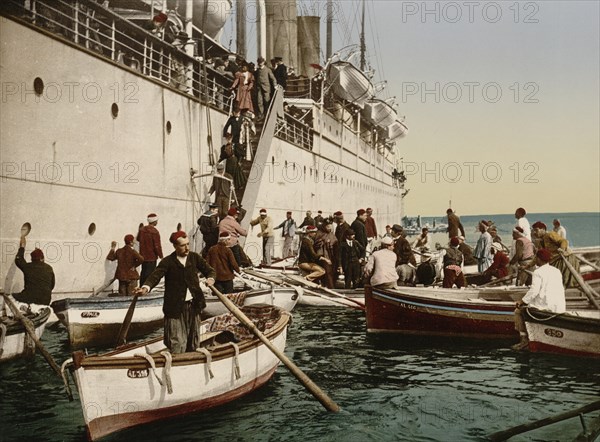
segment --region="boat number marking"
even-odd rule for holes
[[[564,333],[560,330],[550,328],[546,328],[545,330],[544,328],[544,333],[548,336],[558,338],[562,338],[564,337]]]
[[[95,318],[99,316],[100,314],[100,312],[96,311],[85,311],[81,313],[81,317],[84,318]]]
[[[400,304],[399,302],[400,307],[406,309],[417,310],[417,307],[413,305],[407,304],[401,302]]]
[[[148,369],[128,369],[127,376],[130,378],[144,378],[148,377],[149,373]]]

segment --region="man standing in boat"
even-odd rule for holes
[[[357,212],[357,216],[351,225],[350,228],[354,231],[356,239],[361,245],[363,249],[361,258],[365,258],[366,254],[366,249],[368,242],[366,228],[365,224],[367,217],[367,212],[363,209],[359,209]]]
[[[250,221],[250,226],[260,225],[261,231],[257,236],[262,237],[263,253],[263,264],[269,266],[272,264],[272,256],[274,252],[274,231],[272,218],[267,215],[267,209],[261,209],[258,217]]]
[[[547,231],[547,227],[542,221],[537,221],[533,226],[533,235],[539,242],[539,248],[546,248],[551,254],[551,265],[559,269],[562,274],[564,287],[576,287],[578,284],[561,257],[561,251],[565,257],[577,271],[579,271],[579,262],[574,255],[569,249],[567,240],[554,231]]]
[[[160,234],[156,227],[158,220],[158,216],[154,213],[152,213],[147,216],[148,225],[141,227],[136,238],[140,245],[140,253],[144,258],[140,279],[140,284],[144,284],[145,280],[156,267],[157,260],[158,258],[162,259],[163,257]]]
[[[24,289],[19,293],[12,295],[17,301],[25,303],[32,303],[42,305],[50,305],[52,291],[55,285],[55,276],[52,267],[48,264],[44,262],[44,255],[42,249],[36,248],[31,252],[31,262],[27,263],[24,257],[24,252],[26,244],[26,240],[25,236],[21,236],[19,249],[15,258],[15,264],[24,273]]]
[[[458,289],[459,288],[467,286],[463,270],[463,263],[464,259],[462,253],[459,249],[460,241],[458,237],[453,237],[450,241],[450,247],[446,248],[443,258],[443,263],[444,267],[443,272],[443,288],[452,288],[455,284]]]
[[[465,237],[464,227],[461,223],[460,218],[455,214],[451,208],[448,208],[446,214],[447,212],[448,226],[447,230],[448,232],[449,238],[457,237],[460,235]]]
[[[189,250],[189,240],[185,232],[178,231],[171,234],[169,240],[173,244],[175,251],[163,259],[152,273],[147,277],[145,284],[135,292],[144,295],[157,285],[164,276],[165,286],[163,308],[163,312],[165,316],[164,327],[164,343],[172,353],[181,353],[195,350],[199,343],[199,329],[201,321],[201,311],[206,305],[205,299],[199,283],[199,271],[206,279],[206,284],[211,285],[215,283],[216,274],[213,268],[198,254]]]
[[[552,253],[546,249],[540,249],[536,255],[536,263],[538,267],[533,274],[531,287],[522,299],[516,303],[515,316],[515,329],[520,333],[520,342],[512,347],[515,350],[522,350],[526,348],[529,342],[525,325],[522,315],[522,309],[527,306],[556,313],[564,313],[566,309],[565,291],[563,285],[561,272],[556,268],[548,264],[552,258]]]
[[[136,268],[144,262],[144,257],[133,248],[134,236],[129,234],[124,237],[125,245],[116,251],[117,241],[112,241],[109,253],[106,259],[112,261],[117,260],[117,267],[115,273],[115,277],[119,282],[119,295],[123,296],[132,295],[137,286],[140,276]]]
[[[515,246],[515,251],[509,265],[517,267],[518,272],[517,277],[517,285],[530,285],[531,281],[531,276],[524,270],[526,270],[534,266],[535,262],[535,249],[531,240],[526,237],[525,233],[521,227],[518,226],[513,229],[513,238]]]
[[[375,239],[377,239],[377,230],[375,221],[373,217],[372,216],[372,208],[367,208],[366,211],[365,227],[366,231],[367,239],[370,242]]]
[[[394,251],[397,257],[396,265],[396,269],[399,279],[398,278],[399,284],[408,285],[414,285],[416,273],[416,260],[410,244],[405,237],[404,229],[399,224],[394,224],[392,227],[392,233],[395,242]]]
[[[491,255],[492,238],[489,232],[488,233],[489,224],[487,221],[481,220],[478,227],[481,234],[476,246],[474,253],[475,258],[478,260],[478,272],[482,273],[489,268],[492,263],[492,253]]]
[[[282,258],[286,258],[293,255],[293,243],[295,235],[296,224],[292,217],[292,212],[287,210],[286,215],[286,219],[278,226],[273,229],[277,229],[282,228],[282,235],[284,239],[282,254]]]

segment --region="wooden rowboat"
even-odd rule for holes
[[[274,288],[253,290],[227,295],[238,307],[259,304],[264,304],[273,305],[282,309],[290,313],[303,296],[303,289],[299,287],[278,287]],[[206,307],[201,314],[210,317],[227,313],[227,309],[219,299],[215,296],[205,295]]]
[[[398,333],[414,335],[457,337],[480,339],[518,339],[518,334],[514,329],[514,311],[516,301],[521,299],[527,291],[526,287],[475,288],[459,289],[408,287],[386,290],[365,286],[365,294],[367,333]],[[567,295],[567,310],[591,310],[588,299],[569,291]]]
[[[600,310],[572,313],[556,314],[531,308],[527,308],[523,317],[525,321],[529,339],[528,349],[533,352],[545,352],[579,356],[600,358]]]
[[[255,390],[265,384],[273,375],[280,361],[260,340],[256,338],[231,315],[227,314],[203,321],[201,327],[203,340],[199,349],[194,352],[172,354],[165,349],[161,338],[133,345],[128,348],[97,356],[87,356],[80,350],[64,365],[73,373],[79,393],[85,423],[89,438],[93,440],[124,429],[211,408],[234,400]],[[287,328],[291,318],[290,314],[272,306],[242,307],[243,312],[250,318],[279,351],[283,352],[286,342]],[[219,336],[232,337],[234,332],[239,341],[234,342]]]
[[[0,361],[3,361],[33,354],[35,353],[35,346],[33,342],[29,337],[22,323],[17,319],[3,315],[0,319]],[[43,307],[36,313],[23,314],[24,316],[31,320],[33,324],[37,338],[41,338],[52,310],[48,307]]]
[[[74,348],[80,348],[88,346],[105,346],[114,344],[133,298],[129,296],[97,296],[99,297],[75,298],[68,298],[52,302],[51,306],[62,324],[67,328],[68,332],[70,345]],[[161,327],[164,321],[164,316],[162,309],[164,295],[160,290],[138,298],[128,335],[129,338],[141,337]]]

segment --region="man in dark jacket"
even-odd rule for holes
[[[368,242],[365,223],[367,218],[367,212],[363,209],[359,209],[357,212],[357,216],[351,225],[350,228],[354,231],[356,239],[362,246],[362,253],[361,258],[365,258],[366,254],[366,249]]]
[[[207,261],[210,266],[216,271],[216,278],[215,287],[224,294],[228,294],[233,292],[234,271],[239,273],[239,267],[232,251],[228,244],[231,237],[228,232],[224,232],[219,235],[218,243],[210,248],[208,252]]]
[[[324,262],[331,265],[331,261],[327,258],[323,256],[319,256],[314,249],[314,239],[317,229],[315,226],[308,226],[306,229],[306,234],[302,240],[300,248],[298,263],[299,262],[298,268],[310,273],[305,278],[311,282],[320,278],[325,274],[325,270],[319,263]]]
[[[144,257],[133,248],[134,236],[129,234],[124,237],[125,245],[116,251],[117,241],[112,241],[109,253],[106,259],[112,261],[117,260],[117,267],[115,273],[115,277],[119,282],[119,296],[132,295],[137,285],[140,276],[136,269],[144,261]]]
[[[276,81],[284,90],[287,89],[287,80],[288,78],[287,67],[284,65],[282,57],[275,57],[274,60],[275,66],[273,71]]]
[[[347,229],[345,233],[345,238],[340,245],[340,266],[339,270],[344,274],[345,289],[356,288],[360,285],[360,280],[361,260],[365,253],[364,247],[355,238],[355,232],[351,229]]]
[[[336,224],[335,235],[337,239],[340,244],[345,240],[345,232],[351,227],[344,219],[343,213],[340,211],[334,212],[334,220]]]
[[[216,273],[200,255],[189,250],[189,239],[184,231],[176,231],[170,237],[170,242],[174,245],[175,251],[163,259],[148,278],[145,284],[135,292],[144,295],[157,285],[164,276],[165,286],[163,308],[163,312],[165,316],[164,327],[164,343],[172,353],[181,353],[197,349],[199,342],[199,329],[201,321],[201,311],[206,305],[203,292],[200,287],[198,272],[201,272],[206,279],[206,284],[214,285]]]
[[[455,214],[450,207],[447,211],[448,227],[447,229],[449,237],[450,238],[461,236],[465,237],[464,227],[462,225],[459,217]]]
[[[205,244],[201,253],[204,258],[211,247],[217,244],[219,235],[219,230],[218,205],[211,203],[208,210],[204,213],[201,216],[197,221],[201,233]]]
[[[14,298],[19,302],[46,305],[51,304],[51,294],[55,284],[55,276],[52,267],[44,262],[44,255],[41,249],[36,248],[31,253],[31,262],[27,263],[24,257],[24,251],[26,244],[26,240],[23,235],[20,239],[20,245],[15,260],[15,264],[24,273],[24,288],[20,293],[14,294]]]

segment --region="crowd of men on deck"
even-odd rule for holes
[[[239,208],[231,207],[223,214],[218,194],[215,201],[197,221],[205,245],[199,254],[190,250],[190,240],[184,231],[173,232],[169,238],[175,250],[168,256],[163,256],[157,216],[154,212],[147,216],[148,224],[140,228],[136,237],[127,233],[122,249],[113,240],[107,259],[118,262],[114,278],[119,281],[119,295],[146,294],[165,278],[165,344],[174,352],[183,352],[195,348],[198,336],[193,333],[205,303],[198,274],[205,276],[206,285],[213,285],[223,293],[232,293],[235,272],[253,264],[240,245],[238,238],[248,236],[248,231],[240,226],[240,221],[244,214]],[[332,289],[342,274],[345,288],[360,288],[367,282],[374,287],[392,289],[402,285],[431,284],[435,281],[437,272],[431,260],[431,242],[426,226],[411,244],[403,227],[398,224],[387,225],[385,234],[379,235],[372,208],[357,210],[355,219],[349,224],[340,210],[325,218],[320,209],[314,219],[310,210],[298,227],[290,210],[277,226],[264,208],[249,224],[261,227],[257,235],[262,238],[262,265],[269,266],[273,264],[275,230],[280,230],[283,239],[282,258],[295,257],[299,269],[304,272],[306,279]],[[526,296],[518,303],[516,325],[522,337],[521,348],[526,346],[520,309],[526,303],[558,312],[564,311],[564,288],[575,284],[563,260],[569,260],[577,270],[579,264],[569,252],[566,230],[554,219],[554,230],[549,231],[543,222],[537,221],[530,227],[523,207],[515,211],[516,222],[512,232],[511,248],[504,246],[492,221],[482,220],[478,224],[479,235],[474,251],[465,241],[465,231],[460,219],[450,208],[447,212],[449,244],[445,247],[437,246],[443,277],[443,288],[464,287],[468,284],[464,274],[464,266],[476,262],[479,273],[469,283],[483,284],[495,278],[501,280],[516,272],[516,283],[532,286]],[[36,248],[31,254],[32,263],[26,263],[24,258],[25,236],[22,236],[15,262],[25,275],[25,289],[14,298],[25,303],[49,304],[55,281],[51,266],[45,264],[42,250]],[[294,238],[300,234],[298,253],[294,251]],[[141,276],[136,270],[141,264]],[[416,255],[421,258],[418,265]]]

